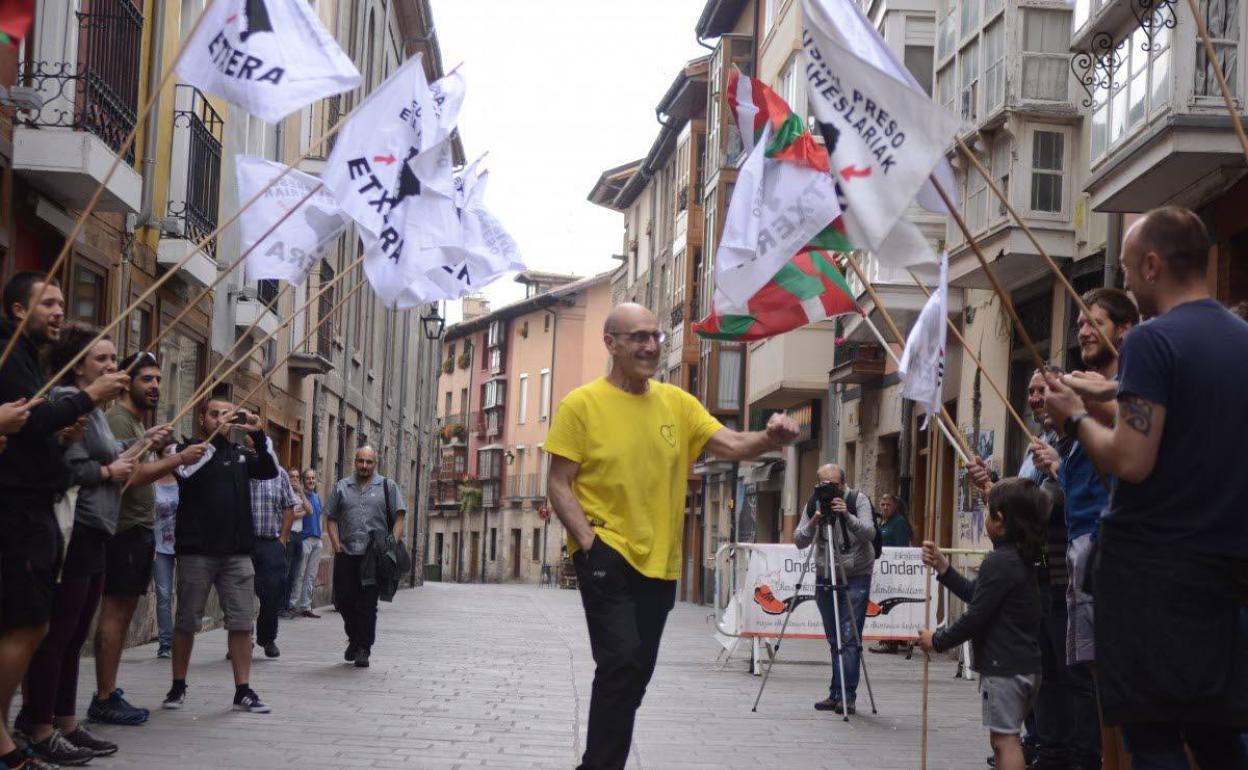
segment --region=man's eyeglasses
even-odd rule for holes
[[[664,344],[667,339],[667,335],[664,331],[650,331],[620,332],[608,331],[607,334],[617,337],[622,337],[637,345],[641,345],[652,339],[653,339],[658,346]]]

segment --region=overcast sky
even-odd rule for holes
[[[490,175],[485,202],[516,239],[529,269],[589,275],[612,268],[622,243],[622,215],[589,203],[585,198],[602,171],[644,156],[660,129],[653,109],[687,60],[708,53],[695,40],[694,27],[706,0],[432,0],[434,22],[446,70],[463,61],[468,90],[459,125],[468,162],[487,150]],[[484,291],[494,307],[522,298],[524,289],[507,275]],[[447,309],[450,320],[459,319],[458,307]]]

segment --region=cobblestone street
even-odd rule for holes
[[[345,641],[338,616],[325,608],[323,619],[284,621],[278,639],[280,659],[256,658],[251,683],[274,710],[270,715],[239,715],[229,710],[233,689],[221,630],[198,637],[183,711],[160,711],[159,704],[169,684],[169,662],[156,659],[154,644],[127,651],[120,682],[131,702],[153,709],[149,724],[136,728],[99,726],[99,731],[123,747],[117,756],[90,764],[102,768],[478,768],[572,768],[584,737],[593,666],[577,593],[547,587],[434,584],[400,593],[393,604],[383,604],[371,670],[356,670],[340,660]],[[864,685],[860,689],[860,715],[849,723],[811,708],[825,693],[829,670],[822,641],[786,644],[757,715],[749,710],[761,679],[747,675],[745,646],[721,672],[706,608],[679,604],[670,617],[657,671],[639,717],[629,768],[849,768],[882,770],[919,767],[921,657],[867,656],[880,714],[870,716]],[[955,664],[943,659],[932,666],[930,767],[980,768],[988,751],[974,684],[954,678]],[[79,697],[84,706],[94,686],[92,661],[85,660]]]

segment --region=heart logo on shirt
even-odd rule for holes
[[[675,428],[675,424],[665,424],[660,427],[660,434],[669,445],[674,448],[676,447]]]

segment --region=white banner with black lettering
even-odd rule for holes
[[[808,553],[791,544],[750,545],[746,551],[749,559],[745,581],[740,590],[743,608],[740,633],[744,637],[778,638],[790,605],[795,604],[784,638],[825,639],[824,626],[815,600],[814,565],[808,572],[800,593],[794,594]],[[916,640],[921,628],[934,628],[936,603],[934,594],[928,621],[924,623],[925,578],[931,579],[931,570],[923,566],[920,548],[886,547],[875,562],[863,638],[867,640]]]
[[[205,92],[217,95],[271,124],[312,102],[359,87],[361,79],[359,72],[305,0],[217,0],[210,5],[175,69],[181,80]]]
[[[287,169],[283,164],[252,156],[239,155],[235,160],[240,200],[249,200],[263,189],[264,193],[240,215],[241,248],[246,255],[247,276],[250,280],[275,279],[301,284],[326,247],[335,241],[347,224],[336,201],[315,177],[293,169],[270,187],[268,183]],[[285,220],[273,227],[285,215]]]

